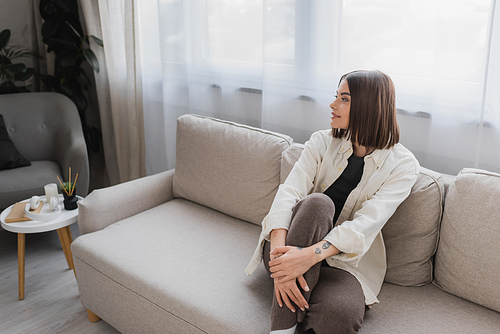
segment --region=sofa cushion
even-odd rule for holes
[[[264,333],[269,331],[273,283],[261,265],[251,277],[246,276],[244,269],[252,253],[261,230],[259,226],[234,218],[184,199],[175,199],[109,226],[101,230],[78,237],[72,244],[81,298],[84,305],[93,310],[122,333],[239,333]],[[169,328],[174,324],[180,327],[174,330]],[[171,322],[171,318],[177,319],[180,323]],[[156,317],[150,320],[152,311]],[[151,326],[156,326],[157,330],[151,330]]]
[[[432,282],[432,258],[436,251],[439,234],[439,225],[442,214],[443,196],[444,190],[443,186],[444,182],[441,174],[422,167],[419,176],[410,195],[400,206],[382,230],[387,253],[387,270],[385,281],[405,286],[417,286]],[[292,144],[283,154],[282,161],[281,182],[285,181],[293,166],[299,158],[304,146],[300,144]]]
[[[500,174],[474,169],[465,169],[460,172],[455,180],[449,187],[446,199],[441,227],[441,235],[435,261],[435,283],[445,291],[500,312]]]
[[[489,309],[444,292],[431,283],[421,287],[404,287],[387,283],[384,283],[378,297],[380,304],[373,305],[370,310],[366,311],[364,321],[360,333],[403,333],[407,334],[436,333],[442,334],[473,333],[498,333],[500,326],[500,314]]]
[[[11,169],[19,167],[28,166],[32,164],[22,156],[17,149],[12,141],[9,136],[4,122],[3,115],[0,114],[0,170],[7,169]]]
[[[173,183],[173,192],[176,197],[184,198],[227,214],[234,217],[260,225],[264,217],[268,212],[278,188],[280,179],[280,169],[281,153],[291,144],[292,139],[288,136],[230,122],[205,117],[190,115],[185,115],[178,118],[175,173]]]
[[[443,205],[444,183],[443,177],[438,173],[422,167],[410,195],[399,207],[383,228],[382,232],[386,248],[387,260],[387,269],[385,281],[391,283],[406,286],[419,286],[432,282],[432,259],[436,251],[439,237],[439,227],[442,215]]]

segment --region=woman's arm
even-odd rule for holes
[[[271,231],[270,236],[271,243],[270,248],[273,252],[275,248],[279,246],[285,246],[287,232],[289,232],[285,229],[276,229]]]

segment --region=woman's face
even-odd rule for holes
[[[350,111],[351,97],[348,85],[346,80],[342,80],[338,88],[336,98],[330,105],[331,110],[332,108],[331,118],[331,122],[330,124],[332,128],[347,129],[349,124],[349,115]]]

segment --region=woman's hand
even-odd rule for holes
[[[275,279],[275,282],[282,284],[291,280],[294,285],[295,283],[295,279],[303,275],[307,271],[316,263],[314,250],[310,247],[304,248],[288,246],[278,246],[270,254],[272,259],[269,263],[270,270],[272,273],[271,277]]]
[[[278,283],[275,279],[274,283],[275,287],[275,292],[276,298],[280,307],[283,307],[283,302],[293,312],[295,312],[295,308],[292,304],[292,301],[296,305],[303,311],[309,308],[309,306],[302,294],[297,285],[296,280],[291,280],[287,282],[283,283]],[[307,284],[303,276],[302,275],[297,278],[297,282],[298,282],[304,291],[309,291]]]
[[[294,279],[302,275],[317,263],[329,257],[339,253],[338,249],[327,241],[323,240],[315,244],[305,248],[288,246],[280,246],[275,248],[270,254],[271,260],[269,263],[272,278],[279,283],[283,283]]]

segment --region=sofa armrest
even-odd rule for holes
[[[174,169],[142,178],[141,178],[106,188],[95,190],[85,198],[78,202],[79,213],[78,224],[81,235],[100,230],[111,224],[129,217],[154,207],[173,199],[172,184],[174,173]]]

